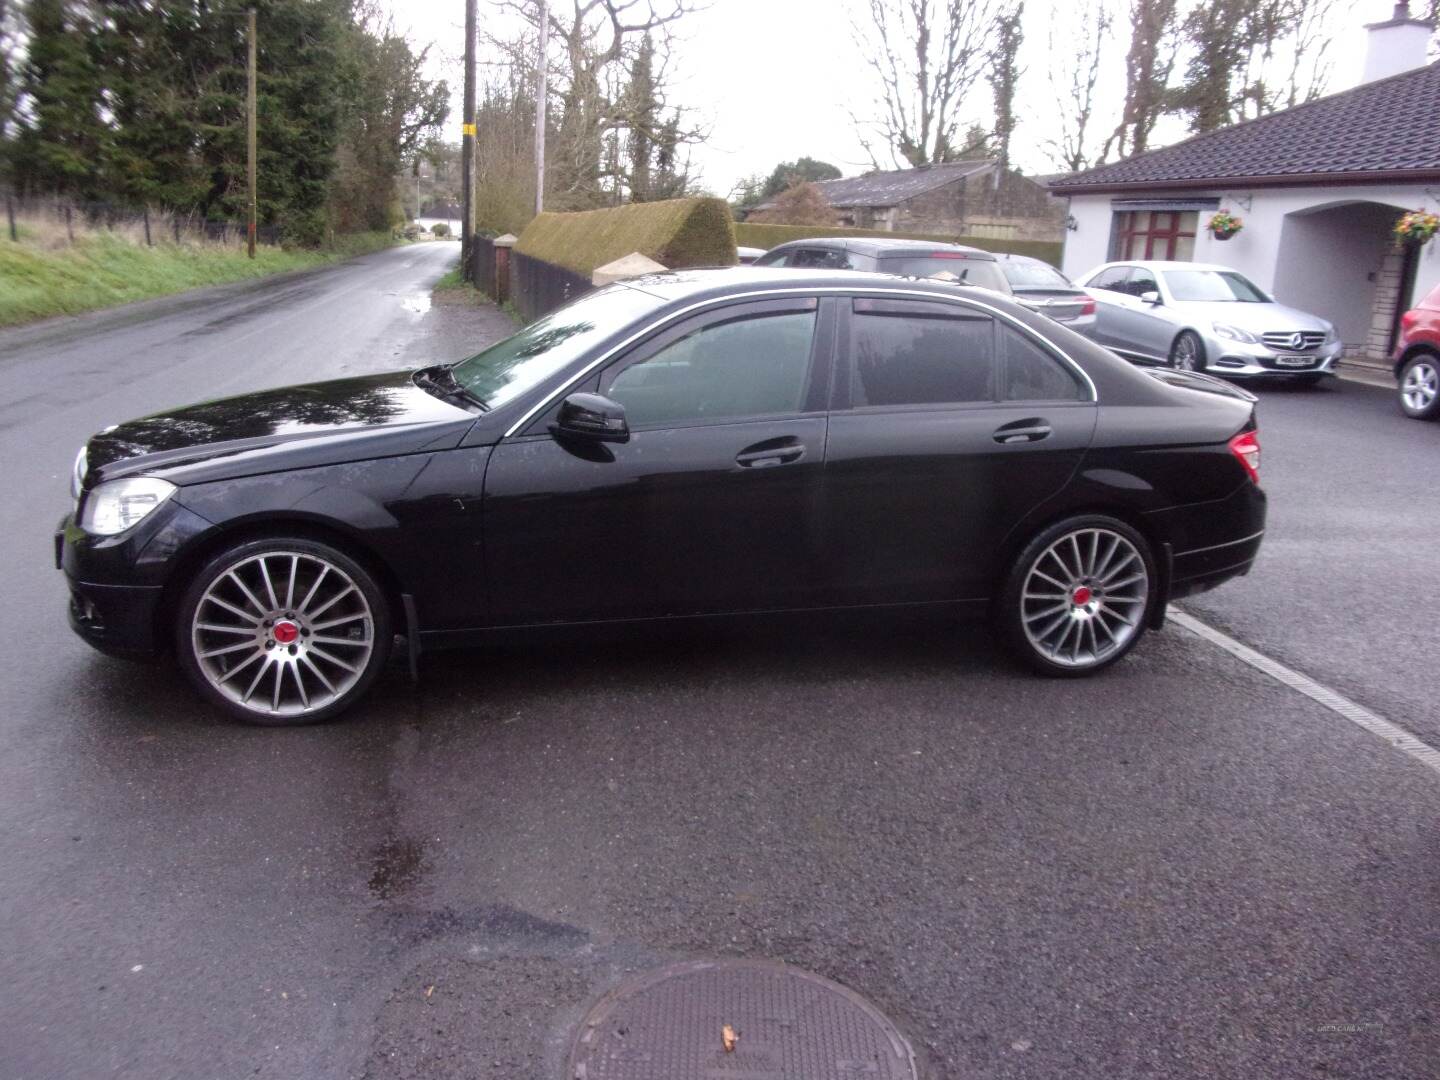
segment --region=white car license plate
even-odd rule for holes
[[[1310,367],[1314,365],[1316,358],[1310,356],[1296,355],[1276,355],[1275,362],[1278,366],[1294,368]]]

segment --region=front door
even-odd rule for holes
[[[492,623],[509,624],[706,614],[815,606],[819,590],[819,501],[827,425],[825,410],[833,335],[820,330],[830,316],[813,297],[735,305],[691,318],[621,357],[586,386],[624,405],[631,433],[628,443],[573,444],[549,434],[546,414],[522,434],[498,445],[487,469],[484,529]]]
[[[827,549],[838,601],[853,604],[948,601],[989,597],[1000,569],[1001,546],[1017,523],[1064,486],[1076,470],[1093,433],[1097,412],[1087,387],[1068,365],[1028,335],[975,309],[928,301],[856,299],[844,322],[826,462]]]

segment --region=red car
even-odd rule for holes
[[[1411,418],[1429,420],[1440,417],[1440,286],[1437,286],[1413,309],[1401,317],[1401,331],[1394,353],[1395,372],[1399,382],[1399,398],[1402,411]]]

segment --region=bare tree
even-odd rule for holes
[[[853,35],[879,88],[874,103],[879,115],[870,122],[894,162],[915,166],[953,161],[963,102],[979,77],[995,31],[995,0],[865,0],[865,17],[852,22]],[[876,150],[862,140],[878,168]]]
[[[1126,91],[1121,120],[1102,148],[1100,160],[1109,158],[1112,148],[1119,158],[1144,152],[1156,122],[1167,109],[1167,93],[1179,46],[1176,0],[1130,0],[1132,35],[1126,59]]]
[[[1082,8],[1080,22],[1072,40],[1058,41],[1053,25],[1050,32],[1048,53],[1053,60],[1049,72],[1051,90],[1058,106],[1058,135],[1047,142],[1052,158],[1065,171],[1076,172],[1104,161],[1104,149],[1093,145],[1098,81],[1106,58],[1114,17],[1112,8],[1104,1]]]
[[[1337,5],[1335,0],[1300,0],[1301,10],[1295,22],[1290,49],[1290,59],[1283,104],[1285,108],[1316,99],[1324,93],[1333,72],[1332,29],[1330,24]],[[1440,0],[1432,0],[1432,20]]]

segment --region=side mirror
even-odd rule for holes
[[[1159,306],[1163,303],[1158,291],[1150,290],[1140,294],[1139,299],[1143,302],[1155,306]]]
[[[550,430],[554,436],[599,442],[628,442],[630,435],[624,407],[618,403],[601,395],[581,392],[568,395],[562,403],[555,423],[550,425]]]

